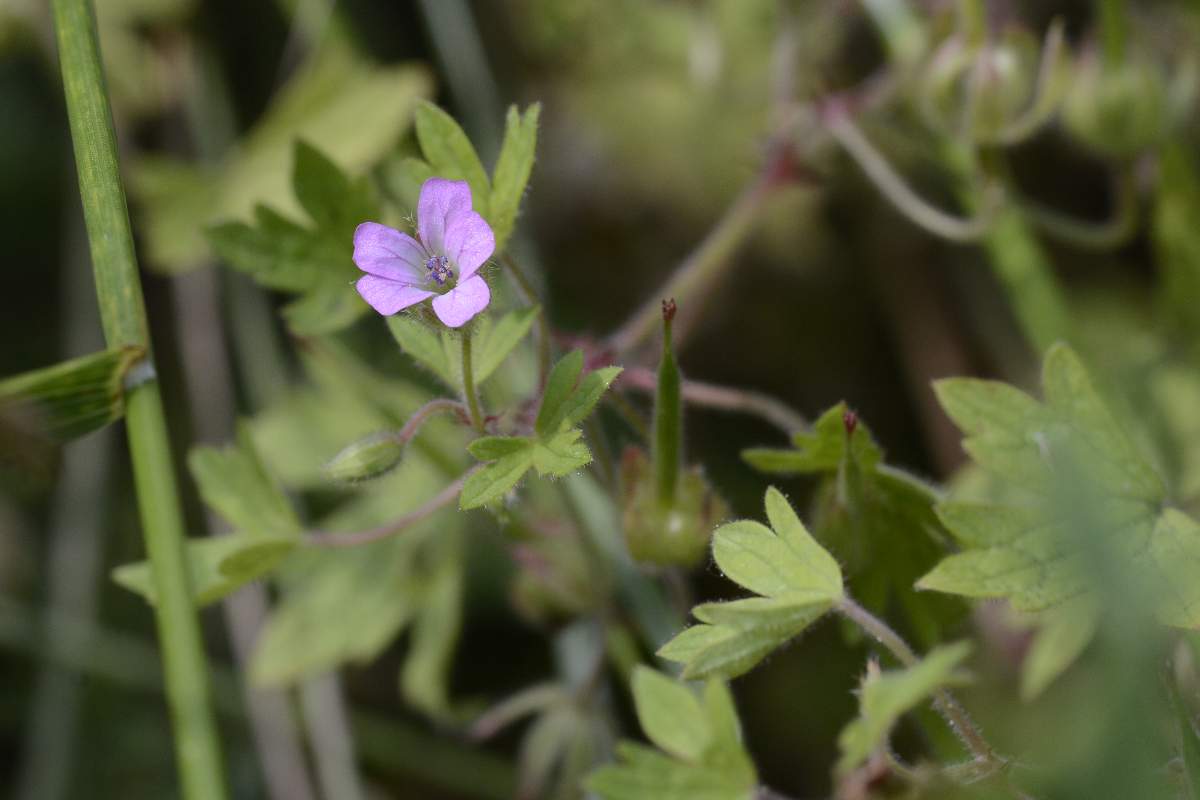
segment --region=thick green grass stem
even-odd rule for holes
[[[197,613],[192,601],[184,549],[184,529],[160,392],[151,370],[151,378],[127,390],[126,425],[143,533],[157,591],[156,619],[183,797],[189,800],[219,800],[226,795],[219,741],[211,706],[208,672]],[[119,176],[115,136],[100,57],[93,10],[89,0],[53,0],[53,10],[65,95],[103,327],[109,347],[136,345],[149,349],[149,335],[124,193]]]

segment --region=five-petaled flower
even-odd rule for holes
[[[472,209],[471,193],[467,182],[430,178],[421,187],[417,212],[417,229],[419,240],[380,223],[364,222],[355,230],[353,261],[366,274],[356,282],[356,287],[361,296],[380,314],[389,315],[432,297],[433,310],[442,323],[452,328],[461,327],[486,307],[490,300],[489,286],[477,272],[494,251],[495,243],[493,231],[483,217]]]

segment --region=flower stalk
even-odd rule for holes
[[[747,238],[760,211],[771,193],[774,184],[770,176],[758,177],[743,191],[697,248],[677,269],[664,286],[612,335],[609,341],[612,348],[619,353],[626,353],[636,348],[653,333],[661,315],[660,298],[665,297],[687,298],[696,311],[702,297],[727,265],[734,252]]]
[[[1004,763],[984,737],[961,704],[948,690],[942,689],[934,695],[934,705],[958,738],[977,761],[997,765]],[[835,609],[882,645],[905,667],[914,667],[920,659],[904,639],[882,620],[876,617],[847,595],[838,604]]]
[[[196,609],[192,603],[184,544],[184,529],[159,386],[153,377],[127,389],[126,425],[143,534],[158,598],[155,610],[183,798],[190,800],[220,800],[226,797],[221,754],[210,699],[208,671]],[[104,332],[109,347],[135,345],[150,351],[149,335],[125,197],[119,174],[114,129],[101,64],[93,9],[89,0],[53,0],[53,11],[65,96]]]
[[[463,388],[465,401],[468,409],[471,424],[477,430],[482,432],[484,428],[483,419],[481,412],[473,375],[472,350],[472,337],[470,329],[462,333],[462,349],[461,353]]]

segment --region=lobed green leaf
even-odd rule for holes
[[[944,686],[958,684],[966,679],[957,669],[971,651],[970,643],[961,642],[935,649],[917,664],[904,670],[868,674],[860,693],[860,715],[843,728],[838,741],[842,753],[835,770],[839,773],[845,774],[862,763],[875,751],[885,746],[892,727],[903,714],[917,707]]]
[[[711,734],[705,714],[696,695],[685,686],[650,668],[640,665],[633,671],[632,688],[639,723],[648,738],[663,751],[684,760],[698,760],[711,743]]]
[[[299,542],[298,537],[287,535],[264,535],[252,533],[237,533],[200,539],[189,539],[185,545],[185,558],[189,569],[192,598],[197,605],[206,605],[227,596],[245,584],[269,574],[296,548]],[[117,567],[112,574],[114,581],[125,588],[140,595],[152,605],[157,602],[157,591],[149,562],[141,561]]]
[[[418,140],[426,160],[436,176],[453,180],[465,180],[471,188],[473,209],[490,221],[491,217],[490,203],[491,189],[487,175],[469,139],[455,120],[443,110],[426,101],[421,101],[416,108],[415,127]]]
[[[466,481],[461,492],[459,504],[462,510],[476,508],[498,499],[516,486],[528,470],[534,466],[534,448],[531,443],[528,447],[512,452],[485,466],[470,476]]]
[[[539,410],[535,423],[535,429],[539,436],[545,437],[559,432],[566,417],[568,403],[583,367],[583,352],[577,349],[569,353],[556,363],[549,374]]]
[[[508,109],[504,139],[493,174],[490,204],[491,215],[490,219],[496,238],[497,251],[502,250],[513,230],[523,195],[531,173],[535,157],[540,104],[535,103],[529,106],[523,114],[514,105]]]

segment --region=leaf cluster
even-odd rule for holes
[[[625,740],[617,745],[618,763],[602,767],[591,774],[586,783],[587,788],[606,800],[750,800],[756,788],[757,778],[753,764],[741,741],[741,731],[732,697],[726,685],[716,680],[707,681],[699,695],[687,686],[646,667],[640,665],[633,673],[632,686],[638,719],[645,734],[658,750]]]
[[[467,509],[480,507],[501,497],[516,486],[531,468],[541,476],[563,477],[591,462],[591,452],[582,440],[582,430],[577,427],[593,410],[606,390],[621,372],[621,367],[605,367],[583,374],[583,352],[576,349],[557,362],[549,374],[532,433],[526,436],[486,436],[475,440],[468,447],[469,453],[488,464],[467,478],[460,499],[460,508]]]
[[[713,536],[713,555],[717,565],[727,577],[759,596],[736,601],[703,603],[691,611],[700,623],[683,631],[659,650],[660,657],[684,664],[684,678],[735,677],[748,671],[772,651],[795,637],[833,608],[843,597],[842,572],[836,560],[814,540],[782,494],[772,486],[764,499],[770,527],[746,519],[719,527]]]

